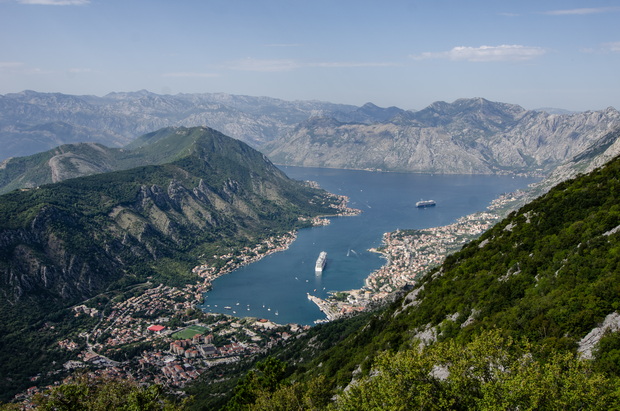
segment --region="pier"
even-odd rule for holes
[[[339,317],[340,315],[338,308],[331,303],[320,298],[311,295],[307,292],[307,298],[318,306],[318,307],[326,316],[329,321],[331,321]]]

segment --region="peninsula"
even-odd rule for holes
[[[329,321],[356,313],[382,304],[394,297],[396,292],[412,286],[417,278],[443,262],[446,256],[458,250],[466,243],[478,237],[503,217],[510,206],[526,195],[524,191],[519,190],[513,193],[504,194],[492,202],[486,211],[472,214],[460,218],[454,223],[449,225],[418,230],[400,230],[383,234],[383,246],[369,251],[380,253],[387,260],[386,264],[369,275],[361,289],[334,292],[326,300],[308,294],[308,299],[314,302],[327,317],[316,322]]]

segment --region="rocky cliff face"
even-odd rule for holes
[[[353,124],[339,122],[333,119],[311,119],[299,125],[289,134],[263,148],[273,161],[280,164],[321,167],[350,168],[416,172],[480,174],[507,173],[536,175],[546,174],[561,163],[571,158],[614,129],[620,127],[620,113],[612,107],[602,111],[560,115],[525,110],[518,106],[479,99],[460,99],[451,104],[438,102],[419,112],[402,112],[385,122],[370,124]]]
[[[77,223],[75,217],[64,211],[52,206],[47,206],[40,209],[27,227],[0,230],[0,248],[2,252],[2,261],[0,265],[0,290],[3,299],[11,304],[34,297],[45,301],[50,297],[66,301],[75,301],[87,298],[121,276],[122,270],[112,254],[96,248],[90,248],[87,253],[70,249],[65,238],[52,230],[54,226],[76,227]]]
[[[548,177],[536,184],[529,190],[529,195],[522,201],[530,201],[562,182],[576,177],[581,174],[587,174],[609,162],[620,155],[620,128],[606,134],[577,155],[556,168],[550,173]]]

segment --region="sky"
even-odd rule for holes
[[[520,105],[528,109],[551,107],[577,111],[620,108],[620,1],[603,0],[519,1],[493,0],[165,0],[0,0],[0,95],[28,90],[102,96],[109,93],[145,90],[160,94],[195,93],[224,93],[273,97],[288,100],[318,100],[358,105],[370,102],[382,107],[395,106],[405,109],[419,110],[434,102],[477,97]]]

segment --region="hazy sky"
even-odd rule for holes
[[[519,104],[527,108],[554,107],[575,110],[601,109],[612,105],[620,110],[620,1],[472,0],[351,0],[0,0],[0,95],[28,89],[45,92],[104,95],[113,91],[134,91],[143,89],[162,94],[213,92],[275,97],[290,100],[319,100],[360,105],[370,101],[384,107],[393,105],[406,109],[420,109],[437,100],[450,101],[463,97],[482,97],[495,101]]]

